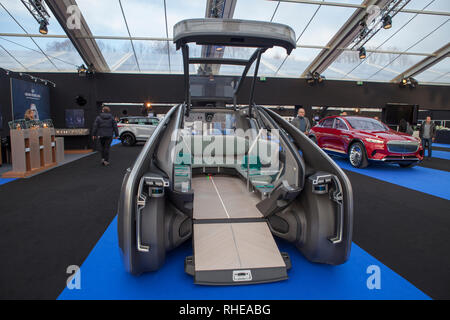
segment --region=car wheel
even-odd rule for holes
[[[131,146],[135,144],[136,143],[136,139],[133,134],[129,133],[125,133],[120,136],[121,141],[124,146]]]
[[[349,151],[349,158],[350,162],[354,167],[359,168],[363,168],[367,167],[369,163],[368,162],[365,149],[363,144],[359,142],[355,142],[357,143],[352,144]]]

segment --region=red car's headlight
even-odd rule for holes
[[[370,138],[369,138],[364,139],[368,142],[379,144],[383,144],[386,142],[383,140],[376,139]]]

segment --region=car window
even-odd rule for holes
[[[346,119],[354,129],[361,130],[385,131],[388,131],[388,128],[386,127],[380,122],[374,119],[369,118],[351,117],[346,118]]]
[[[348,129],[345,123],[340,119],[336,119],[335,124],[334,122],[334,127],[337,129],[344,130],[348,130]]]
[[[146,118],[138,118],[137,120],[137,124],[141,125],[145,125],[149,124],[148,121],[148,119]]]
[[[322,127],[328,128],[332,128],[334,120],[334,118],[330,118],[323,120],[323,122],[321,124]]]

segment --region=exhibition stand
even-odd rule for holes
[[[12,163],[12,170],[3,174],[2,178],[21,178],[29,176],[50,168],[56,166],[56,153],[55,132],[51,120],[39,121],[33,121],[17,120],[9,122],[10,128]]]

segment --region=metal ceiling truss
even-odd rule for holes
[[[229,19],[233,18],[235,8],[237,0],[208,0],[206,7],[205,18]],[[202,47],[201,56],[203,58],[219,58],[219,59],[223,57],[225,48],[209,45]],[[198,74],[205,75],[211,74],[215,75],[219,73],[221,65],[219,64],[201,64],[198,69]]]
[[[309,74],[317,72],[321,74],[326,70],[328,66],[332,64],[337,57],[343,52],[342,48],[347,48],[361,33],[364,30],[365,26],[362,22],[366,20],[369,17],[366,7],[376,6],[382,9],[391,0],[367,0],[364,2],[365,8],[358,8],[349,19],[334,36],[327,45],[328,49],[323,49],[306,69],[301,76],[304,78]]]
[[[39,24],[43,21],[48,25],[49,23],[50,16],[45,7],[43,3],[42,4],[43,0],[20,0]]]
[[[390,16],[392,18],[411,1],[409,0],[389,0],[383,8],[381,8],[379,13],[373,20],[370,25],[363,25],[363,28],[361,32],[353,41],[351,45],[350,44],[351,49],[358,49],[362,47],[369,41],[373,38],[378,31],[383,28],[383,21],[384,17]],[[360,22],[364,24],[366,23],[364,20]]]
[[[431,56],[424,59],[413,66],[395,78],[390,81],[396,83],[405,78],[413,77],[425,71],[446,58],[450,56],[450,43],[447,43],[445,46],[438,50]]]
[[[336,7],[353,8],[358,9],[360,8],[365,9],[370,6],[364,3],[362,4],[356,4],[337,2],[324,1],[314,0],[269,0],[272,1],[285,2],[315,5],[332,6]],[[431,15],[446,16],[450,16],[450,12],[434,11],[423,10],[407,9],[401,9],[400,12],[405,13],[420,14]]]

